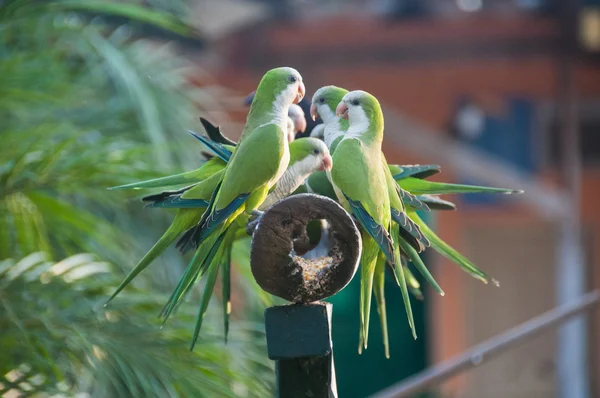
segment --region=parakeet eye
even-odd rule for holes
[[[313,152],[313,153],[317,155],[321,152],[317,149],[314,149]]]
[[[298,80],[296,76],[292,75],[289,77],[289,81],[292,83],[298,82],[296,81]]]
[[[353,99],[351,102],[352,105],[354,106],[358,106],[359,104],[359,100],[357,99]]]
[[[323,103],[325,102],[325,98],[324,97],[320,97],[318,100],[319,103]]]

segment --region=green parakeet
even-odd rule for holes
[[[303,98],[305,90],[300,74],[294,68],[276,68],[267,72],[262,78],[253,101],[239,143],[234,149],[229,162],[222,171],[215,173],[213,179],[216,183],[208,197],[207,209],[203,213],[199,222],[185,233],[178,243],[180,250],[197,249],[184,274],[164,309],[163,314],[166,319],[175,308],[196,280],[207,274],[207,281],[200,308],[192,343],[192,349],[197,338],[203,316],[211,296],[221,259],[224,254],[223,245],[232,240],[235,235],[235,230],[229,228],[240,215],[249,214],[260,206],[276,183],[284,173],[290,161],[290,154],[287,139],[287,114],[290,104],[299,102]],[[147,198],[166,207],[189,201],[206,201],[206,195],[198,195],[198,190],[207,185],[205,181],[195,186]],[[183,217],[182,225],[188,221],[188,217]]]
[[[363,91],[354,91],[345,95],[336,109],[336,114],[349,121],[349,127],[338,143],[333,154],[334,164],[329,176],[339,201],[358,221],[362,230],[363,251],[361,260],[361,331],[360,335],[361,345],[367,347],[371,297],[373,289],[377,292],[376,296],[381,317],[386,356],[390,356],[386,339],[385,302],[383,296],[383,282],[386,260],[397,269],[396,275],[400,284],[410,326],[414,333],[414,324],[405,277],[402,267],[400,244],[401,240],[417,251],[422,251],[429,243],[422,235],[419,228],[406,214],[395,183],[386,165],[381,149],[384,127],[383,115],[379,103],[375,97]],[[326,124],[325,135],[327,140],[328,128]],[[393,186],[389,185],[389,178],[393,182]],[[379,254],[385,255],[385,261]]]
[[[317,90],[313,96],[311,101],[310,114],[314,121],[319,116],[323,121],[323,138],[326,143],[331,146],[330,150],[334,152],[338,144],[348,130],[349,125],[347,120],[336,115],[335,110],[337,106],[348,91],[342,88],[334,86],[326,86]],[[324,173],[315,173],[308,178],[306,185],[309,192],[317,193],[331,198],[336,200],[336,195],[327,177]],[[395,199],[396,207],[403,208],[402,202],[398,202],[398,191],[404,195],[403,199],[410,199],[407,205],[414,206],[419,209],[427,209],[427,205],[422,202],[424,201],[431,202],[436,200],[425,199],[422,201],[404,191],[400,190],[392,189],[390,193],[390,200]],[[398,263],[397,267],[391,266],[397,282],[400,283],[397,272],[402,271],[411,283],[411,291],[419,297],[422,297],[417,281],[405,264],[402,270],[400,269],[401,265]],[[449,206],[448,202],[440,200],[434,205],[438,208],[444,208]],[[408,172],[405,174],[409,175],[421,173],[426,174],[415,168],[411,168],[412,173]],[[402,173],[402,167],[396,166],[393,169],[396,174]],[[407,238],[415,241],[415,238],[408,236]],[[385,163],[385,159],[382,155],[382,162]],[[415,233],[419,230],[414,229]],[[402,230],[404,233],[409,231]]]
[[[297,103],[303,98],[305,90],[301,75],[293,68],[276,68],[267,72],[263,77],[256,91],[240,140],[224,170],[224,175],[213,192],[207,208],[198,224],[186,232],[178,242],[177,246],[184,252],[190,249],[195,249],[195,253],[179,283],[165,307],[164,316],[166,320],[196,280],[206,275],[206,284],[202,298],[192,341],[192,349],[197,339],[205,312],[213,290],[224,249],[223,242],[227,242],[234,237],[236,230],[228,228],[244,213],[247,217],[260,206],[287,168],[290,158],[286,132],[288,107],[293,103]],[[187,193],[183,193],[184,200]]]

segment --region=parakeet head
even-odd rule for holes
[[[348,92],[347,90],[336,86],[330,85],[321,88],[314,93],[311,103],[310,113],[313,120],[320,116],[324,123],[328,123],[336,117],[335,110],[337,105]]]
[[[274,98],[281,102],[282,105],[287,106],[298,103],[304,98],[305,92],[305,87],[301,76],[298,71],[290,67],[279,67],[270,70],[264,75],[260,82],[252,101],[252,108],[256,104],[257,100],[264,100],[270,98]]]
[[[288,108],[288,117],[292,120],[294,129],[294,139],[296,134],[305,132],[307,125],[307,123],[303,109],[299,105],[293,104]]]
[[[336,115],[349,120],[350,128],[364,126],[364,130],[370,127],[370,130],[380,131],[383,135],[383,114],[378,100],[373,95],[361,90],[356,90],[346,94],[336,108]]]
[[[316,171],[330,170],[332,166],[332,159],[329,150],[323,141],[312,137],[307,137],[303,138],[300,138],[290,143],[290,162],[289,166],[302,175],[308,175]]]

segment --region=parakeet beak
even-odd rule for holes
[[[333,164],[331,156],[328,154],[326,154],[323,159],[322,162],[321,166],[319,169],[319,171],[331,170]]]
[[[348,107],[346,103],[342,102],[340,102],[336,108],[336,115],[345,119],[348,119]]]
[[[298,92],[295,99],[293,103],[296,104],[297,104],[304,98],[305,94],[305,86],[303,82],[301,80],[298,85]]]
[[[291,131],[288,131],[287,137],[288,143],[290,143],[295,140],[295,137],[296,133]]]
[[[311,104],[310,109],[310,115],[312,120],[315,121],[318,116],[319,118],[319,115],[316,104]]]
[[[252,102],[254,98],[256,91],[254,91],[248,95],[244,100],[244,105],[251,105]]]
[[[303,116],[295,119],[294,124],[294,129],[296,133],[304,133],[306,129],[307,125],[307,122],[305,117]]]

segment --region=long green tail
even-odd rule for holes
[[[377,310],[379,315],[382,333],[382,337],[386,359],[390,357],[389,348],[389,344],[385,298],[385,269],[387,260],[384,254],[381,251],[378,257],[374,274],[373,287],[377,306]]]
[[[422,232],[430,241],[431,247],[444,256],[448,258],[460,266],[461,268],[474,277],[486,283],[494,279],[492,279],[469,260],[458,252],[436,235],[422,219],[414,212],[409,212],[408,215],[416,224],[420,226]]]
[[[400,240],[400,246],[403,252],[407,254],[410,260],[417,269],[423,276],[432,286],[440,295],[444,296],[446,294],[444,292],[435,280],[423,262],[419,255],[413,247],[403,240]]]
[[[392,228],[391,231],[392,239],[394,243],[395,267],[395,274],[400,286],[401,291],[409,325],[415,340],[417,338],[414,321],[406,279],[402,264],[400,246],[401,238],[399,234],[399,228]]]
[[[194,184],[206,179],[224,168],[226,164],[221,159],[215,158],[205,163],[198,169],[173,175],[122,185],[108,188],[109,190],[132,189],[155,188],[162,188],[175,185]]]
[[[230,256],[232,244],[236,234],[236,226],[232,225],[224,234],[225,236],[221,244],[217,241],[218,248],[215,256],[211,258],[210,257],[204,260],[211,263],[208,265],[206,283],[203,292],[192,340],[190,351],[192,351],[198,339],[204,317],[210,301],[218,274],[219,269],[223,263],[223,259]],[[226,311],[225,332],[225,340],[227,339],[227,335],[229,324],[229,315]],[[229,303],[229,298],[225,299],[225,294],[229,295],[229,288],[226,293],[224,290],[224,303]],[[227,279],[230,277],[227,274]]]
[[[232,237],[228,239],[224,242],[224,253],[222,257],[221,264],[223,273],[222,278],[222,299],[224,319],[224,337],[225,343],[227,343],[229,330],[231,310],[231,263],[233,244],[238,237],[239,232],[234,232]]]
[[[374,278],[379,250],[379,246],[367,232],[363,230],[362,234],[363,250],[360,262],[361,274],[360,312],[361,328],[360,338],[363,347],[367,350],[371,302],[373,289]]]
[[[216,257],[221,248],[221,244],[225,236],[222,228],[219,228],[208,236],[199,247],[192,258],[178,284],[169,298],[165,306],[160,315],[163,319],[163,323],[167,321],[169,317],[182,301],[184,297],[196,281],[200,280],[211,268],[210,266],[213,262],[214,257]]]
[[[108,300],[107,303],[119,294],[121,290],[125,287],[141,272],[150,264],[183,232],[198,222],[203,213],[204,209],[180,209],[169,227],[165,232],[153,246],[136,265],[133,269],[120,284]]]
[[[418,300],[423,300],[424,298],[422,291],[420,289],[420,284],[419,282],[408,267],[406,262],[402,258],[402,270],[404,274],[409,292]],[[392,270],[395,281],[400,288],[400,281],[396,274],[397,270],[389,261],[386,265]]]
[[[472,185],[435,182],[416,178],[408,177],[397,181],[400,187],[415,195],[426,194],[450,194],[473,193],[494,193],[511,194],[522,193],[522,191],[518,190],[500,188]]]

